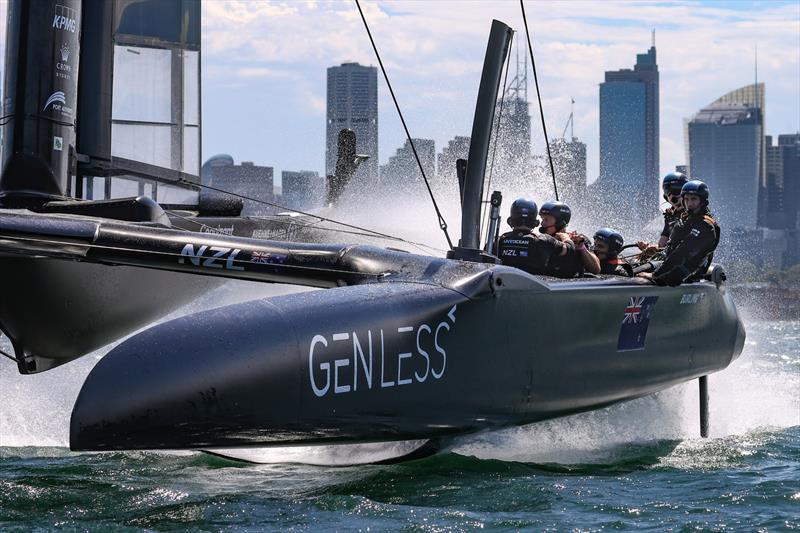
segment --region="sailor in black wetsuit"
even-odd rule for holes
[[[600,265],[598,259],[591,250],[591,241],[585,236],[576,232],[567,232],[566,228],[571,218],[571,210],[566,203],[558,201],[550,201],[543,204],[539,212],[541,219],[540,234],[547,234],[563,242],[571,242],[575,249],[575,254],[569,254],[555,259],[557,266],[563,277],[573,277],[588,272],[592,274],[600,273]]]
[[[622,235],[618,232],[610,228],[600,228],[594,235],[594,246],[593,250],[600,262],[600,273],[602,274],[632,277],[633,273],[632,266],[618,256],[624,245],[624,241]]]
[[[680,220],[673,228],[666,249],[666,258],[662,265],[653,273],[643,273],[638,276],[650,279],[660,285],[676,286],[682,283],[702,279],[711,263],[712,257],[720,237],[720,229],[708,210],[709,188],[703,181],[693,180],[686,183],[682,188],[682,197],[685,211]]]
[[[641,241],[637,242],[638,248],[649,257],[654,253],[666,246],[672,230],[674,226],[680,219],[681,214],[684,212],[682,203],[681,192],[682,186],[690,180],[682,173],[678,172],[671,172],[665,176],[662,182],[663,199],[670,203],[670,205],[663,214],[664,220],[664,225],[658,241],[655,245]]]
[[[537,218],[538,211],[536,203],[531,200],[522,198],[515,201],[512,205],[508,224],[514,229],[500,236],[498,240],[498,255],[504,265],[515,267],[530,273],[560,277],[572,277],[575,272],[564,272],[562,259],[575,253],[574,245],[569,241],[563,242],[547,234],[540,235],[534,234],[532,230],[540,224]]]

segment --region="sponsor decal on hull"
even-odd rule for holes
[[[321,398],[328,396],[356,392],[360,389],[376,392],[385,389],[419,384],[442,379],[445,375],[447,364],[447,339],[456,322],[456,305],[438,322],[407,325],[387,330],[381,329],[361,331],[350,331],[313,335],[309,345],[308,358],[309,384],[314,396]]]

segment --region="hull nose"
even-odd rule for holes
[[[77,450],[166,449],[260,446],[338,441],[358,442],[426,438],[472,426],[475,411],[454,400],[454,408],[433,410],[428,407],[441,404],[444,393],[460,379],[445,356],[458,352],[455,309],[465,297],[453,291],[416,284],[386,283],[308,292],[237,304],[190,315],[155,326],[123,342],[98,363],[87,378],[74,407],[71,422],[71,448]]]
[[[227,435],[229,444],[246,444],[252,437],[252,421],[256,414],[264,421],[282,425],[296,417],[297,402],[285,401],[297,394],[299,375],[287,354],[294,352],[288,330],[276,308],[265,301],[254,301],[195,314],[156,326],[122,343],[97,364],[84,384],[73,410],[70,429],[70,445],[73,450],[93,450],[195,448],[219,445],[218,435]],[[255,318],[263,326],[256,331],[251,327]],[[267,348],[263,343],[264,338],[271,339]]]
[[[732,361],[738,358],[741,354],[743,350],[744,345],[746,338],[746,331],[743,323],[741,318],[737,317],[737,325],[736,336]]]

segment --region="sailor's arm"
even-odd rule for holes
[[[654,272],[653,279],[657,284],[673,286],[680,284],[692,275],[702,263],[703,259],[713,250],[716,237],[714,226],[706,220],[692,228],[684,240],[676,246],[659,269]]]
[[[575,247],[576,251],[579,255],[584,267],[586,271],[595,274],[599,274],[601,269],[598,257],[586,247],[585,242],[582,242]]]

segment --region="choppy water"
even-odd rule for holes
[[[290,465],[248,465],[197,453],[70,453],[65,449],[67,417],[81,381],[93,361],[81,361],[39,376],[15,376],[10,364],[0,369],[0,530],[60,529],[65,530],[383,530],[436,531],[485,529],[500,530],[744,530],[800,530],[800,320],[767,321],[747,318],[748,339],[744,355],[727,370],[710,378],[712,439],[698,439],[696,383],[607,409],[526,427],[461,439],[450,453],[402,465],[331,468]]]

